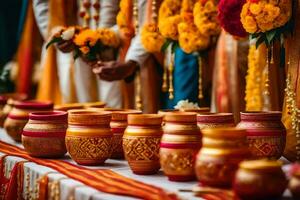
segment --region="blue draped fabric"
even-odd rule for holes
[[[163,94],[162,104],[164,109],[172,109],[176,105],[178,101],[187,99],[191,102],[198,102],[198,80],[199,76],[198,71],[198,60],[196,55],[184,53],[180,47],[175,50],[175,64],[173,76],[174,95],[174,99],[170,100],[168,92]]]

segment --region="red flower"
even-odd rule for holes
[[[218,10],[218,16],[220,23],[221,27],[227,32],[234,36],[241,37],[246,37],[248,34],[243,27],[242,23],[241,22],[240,14],[243,6],[246,2],[246,0],[221,0],[219,1]]]

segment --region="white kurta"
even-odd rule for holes
[[[119,81],[109,82],[100,80],[94,75],[90,66],[89,66],[79,58],[75,61],[74,70],[74,79],[77,98],[79,102],[89,102],[95,100],[92,98],[96,94],[91,94],[92,90],[90,88],[97,87],[98,94],[96,96],[98,96],[98,100],[106,102],[108,107],[121,107],[122,103],[121,89]],[[70,102],[71,98],[70,89],[70,77],[71,63],[74,62],[71,53],[66,54],[59,51],[57,51],[57,60],[58,72],[60,88],[62,95],[62,99],[64,103]],[[116,16],[119,9],[119,0],[100,0],[101,7],[100,12],[100,23],[99,27],[111,27],[116,24]],[[47,36],[48,16],[48,0],[33,0],[33,5],[35,17],[41,33],[46,41]],[[96,28],[92,21],[91,23],[91,27]],[[97,84],[95,85],[93,80],[97,79]],[[78,24],[81,24],[80,19]]]

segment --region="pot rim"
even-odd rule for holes
[[[94,110],[84,109],[72,109],[68,111],[68,114],[71,116],[99,116],[97,117],[101,116],[105,117],[107,116],[111,116],[111,112],[98,110],[99,111]]]
[[[29,114],[29,119],[34,120],[67,120],[67,117],[68,113],[64,111],[61,111],[55,110],[53,111],[47,111],[33,112]]]
[[[53,103],[50,101],[42,101],[32,100],[28,100],[26,101],[14,101],[14,105],[12,105],[16,108],[21,109],[53,109]]]
[[[84,108],[104,108],[106,104],[105,102],[99,101],[97,102],[91,102],[83,103]]]
[[[205,128],[201,130],[203,137],[209,137],[226,138],[245,138],[246,140],[247,134],[246,129],[239,128],[235,127],[218,127],[214,128]]]
[[[226,122],[230,122],[234,123],[234,118],[233,113],[219,113],[210,112],[206,113],[198,113],[197,116],[197,122]]]
[[[193,112],[189,112],[180,111],[176,112],[170,112],[165,114],[164,116],[164,120],[166,123],[171,122],[182,122],[197,123],[197,113]]]
[[[71,103],[67,104],[63,104],[55,105],[54,108],[55,110],[68,111],[66,110],[77,109],[83,109],[84,107],[85,106],[81,103]]]
[[[252,170],[282,170],[282,162],[277,160],[273,160],[261,159],[259,160],[251,160],[243,161],[239,164],[239,168],[241,169]]]
[[[240,112],[241,117],[241,121],[246,120],[255,120],[255,121],[263,119],[270,119],[268,120],[275,119],[280,119],[282,116],[282,112],[280,111],[256,111],[254,112]]]
[[[161,124],[163,120],[163,115],[159,114],[129,114],[127,118],[128,124],[129,125],[161,125]]]

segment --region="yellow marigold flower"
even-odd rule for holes
[[[255,33],[257,30],[257,25],[255,19],[251,16],[246,16],[242,21],[242,23],[246,31],[250,33]]]
[[[210,42],[210,37],[207,35],[205,35],[201,34],[197,27],[192,23],[185,22],[181,22],[178,26],[179,36],[179,44],[183,51],[187,53],[191,53],[196,51],[203,50],[207,48]]]
[[[193,11],[194,4],[195,4],[197,0],[182,0],[181,9],[180,13],[181,11],[181,13],[186,12],[192,13]]]
[[[165,38],[159,32],[157,23],[150,23],[143,26],[141,33],[141,41],[144,47],[147,51],[152,53],[159,52],[160,52],[162,47],[165,42]]]
[[[100,28],[97,30],[99,34],[99,38],[102,44],[108,46],[116,48],[119,46],[120,42],[118,36],[111,30],[107,28]]]
[[[88,48],[90,47],[84,46],[79,48],[82,53],[85,54],[89,53],[90,49]]]
[[[161,33],[165,38],[169,38],[173,40],[178,40],[178,25],[181,21],[181,16],[179,15],[174,15],[176,16],[169,17],[163,20],[160,20],[159,23],[159,29]]]
[[[99,35],[97,31],[90,29],[84,29],[76,35],[75,34],[74,41],[75,45],[80,46],[84,46],[88,44],[91,46],[94,46],[97,42],[99,38]]]
[[[261,11],[262,13],[263,7],[263,3],[260,1],[256,3],[252,3],[249,8],[250,12],[255,15],[258,15]]]
[[[218,19],[217,18],[218,13],[217,12],[217,6],[214,1],[215,0],[208,0],[204,2],[200,0],[195,5],[193,11],[194,18],[194,22],[196,26],[203,35],[205,35],[214,36],[219,34],[221,30]]]
[[[130,7],[132,6],[131,1],[132,0],[121,0],[119,6],[120,4],[120,10],[118,14],[117,13],[116,21],[121,33],[126,36],[128,37],[132,37],[134,34],[134,29],[130,20],[129,13]]]

